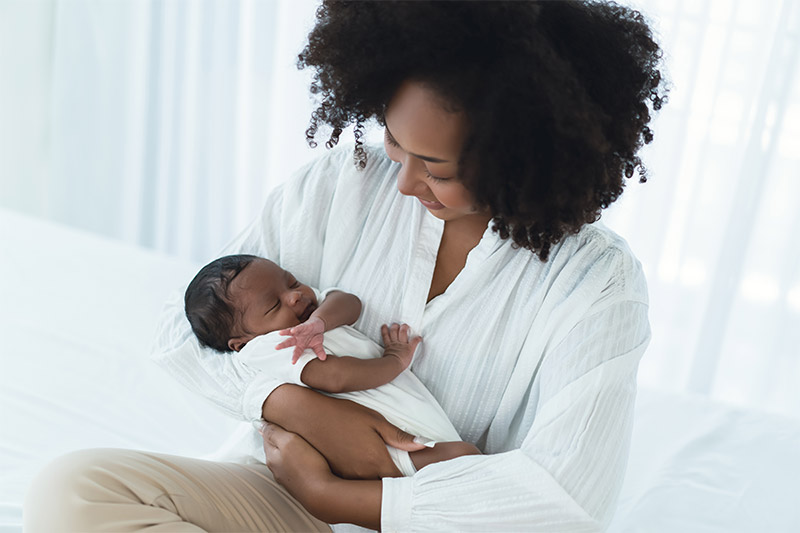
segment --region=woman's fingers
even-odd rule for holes
[[[265,447],[269,447],[271,449],[283,449],[290,445],[291,440],[297,436],[297,435],[284,429],[284,428],[276,424],[269,423],[265,423],[261,432],[264,442]]]
[[[262,437],[265,454],[269,457],[274,450],[278,449],[275,441],[275,435],[277,431],[282,430],[279,426],[264,422],[259,431]]]
[[[383,421],[378,423],[375,428],[385,443],[398,449],[411,452],[421,450],[426,447],[421,440],[410,434],[398,428],[384,419]]]

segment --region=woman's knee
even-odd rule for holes
[[[125,491],[118,491],[119,480],[116,473],[131,452],[127,450],[107,449],[88,449],[72,452],[56,458],[39,471],[29,486],[24,503],[24,519],[26,532],[80,529],[85,525],[85,511],[93,501],[107,500],[110,494],[117,494],[116,498],[125,499]]]

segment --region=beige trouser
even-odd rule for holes
[[[24,531],[28,533],[145,531],[150,532],[320,531],[330,531],[329,526],[313,517],[291,496],[275,482],[266,466],[259,464],[247,465],[206,461],[176,456],[128,450],[108,449],[91,449],[71,453],[57,459],[40,472],[29,488],[24,507]]]

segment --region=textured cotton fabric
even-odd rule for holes
[[[389,422],[411,434],[421,436],[434,441],[457,441],[461,438],[445,413],[433,396],[413,373],[407,369],[390,382],[372,389],[328,394],[334,397],[353,401],[381,413]],[[286,338],[275,331],[257,337],[248,342],[235,357],[247,365],[283,383],[291,383],[306,387],[301,378],[304,367],[317,356],[307,349],[295,365],[291,363],[293,347],[276,350],[276,346]],[[324,334],[323,347],[326,353],[341,356],[349,356],[361,359],[380,358],[383,354],[383,348],[351,326],[340,326]],[[407,452],[389,447],[390,455],[398,468],[406,475],[413,474],[415,470]],[[250,451],[252,456],[263,460],[263,444],[259,444],[258,448]]]
[[[417,199],[400,195],[395,182],[399,165],[390,161],[380,148],[369,148],[367,169],[358,172],[352,162],[352,147],[341,147],[310,164],[270,194],[261,216],[225,251],[267,256],[312,286],[336,286],[359,296],[365,306],[355,327],[377,341],[382,323],[405,322],[423,337],[411,369],[434,395],[464,440],[477,444],[487,455],[463,457],[426,467],[412,477],[383,480],[382,529],[388,531],[429,530],[490,531],[597,531],[609,523],[624,474],[630,438],[638,362],[650,338],[646,285],[640,266],[622,239],[599,224],[589,225],[554,246],[546,263],[487,229],[478,245],[469,254],[464,268],[444,293],[426,303],[444,223],[429,213]],[[275,387],[274,380],[235,360],[199,348],[183,315],[182,300],[178,294],[166,310],[156,345],[155,358],[181,381],[236,417],[252,420],[259,418],[265,393]]]

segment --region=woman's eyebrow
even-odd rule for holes
[[[441,159],[428,156],[421,155],[408,152],[409,154],[422,160],[434,163],[446,163],[450,161]],[[399,144],[389,130],[388,126],[384,126],[387,134],[392,141],[399,146]]]

